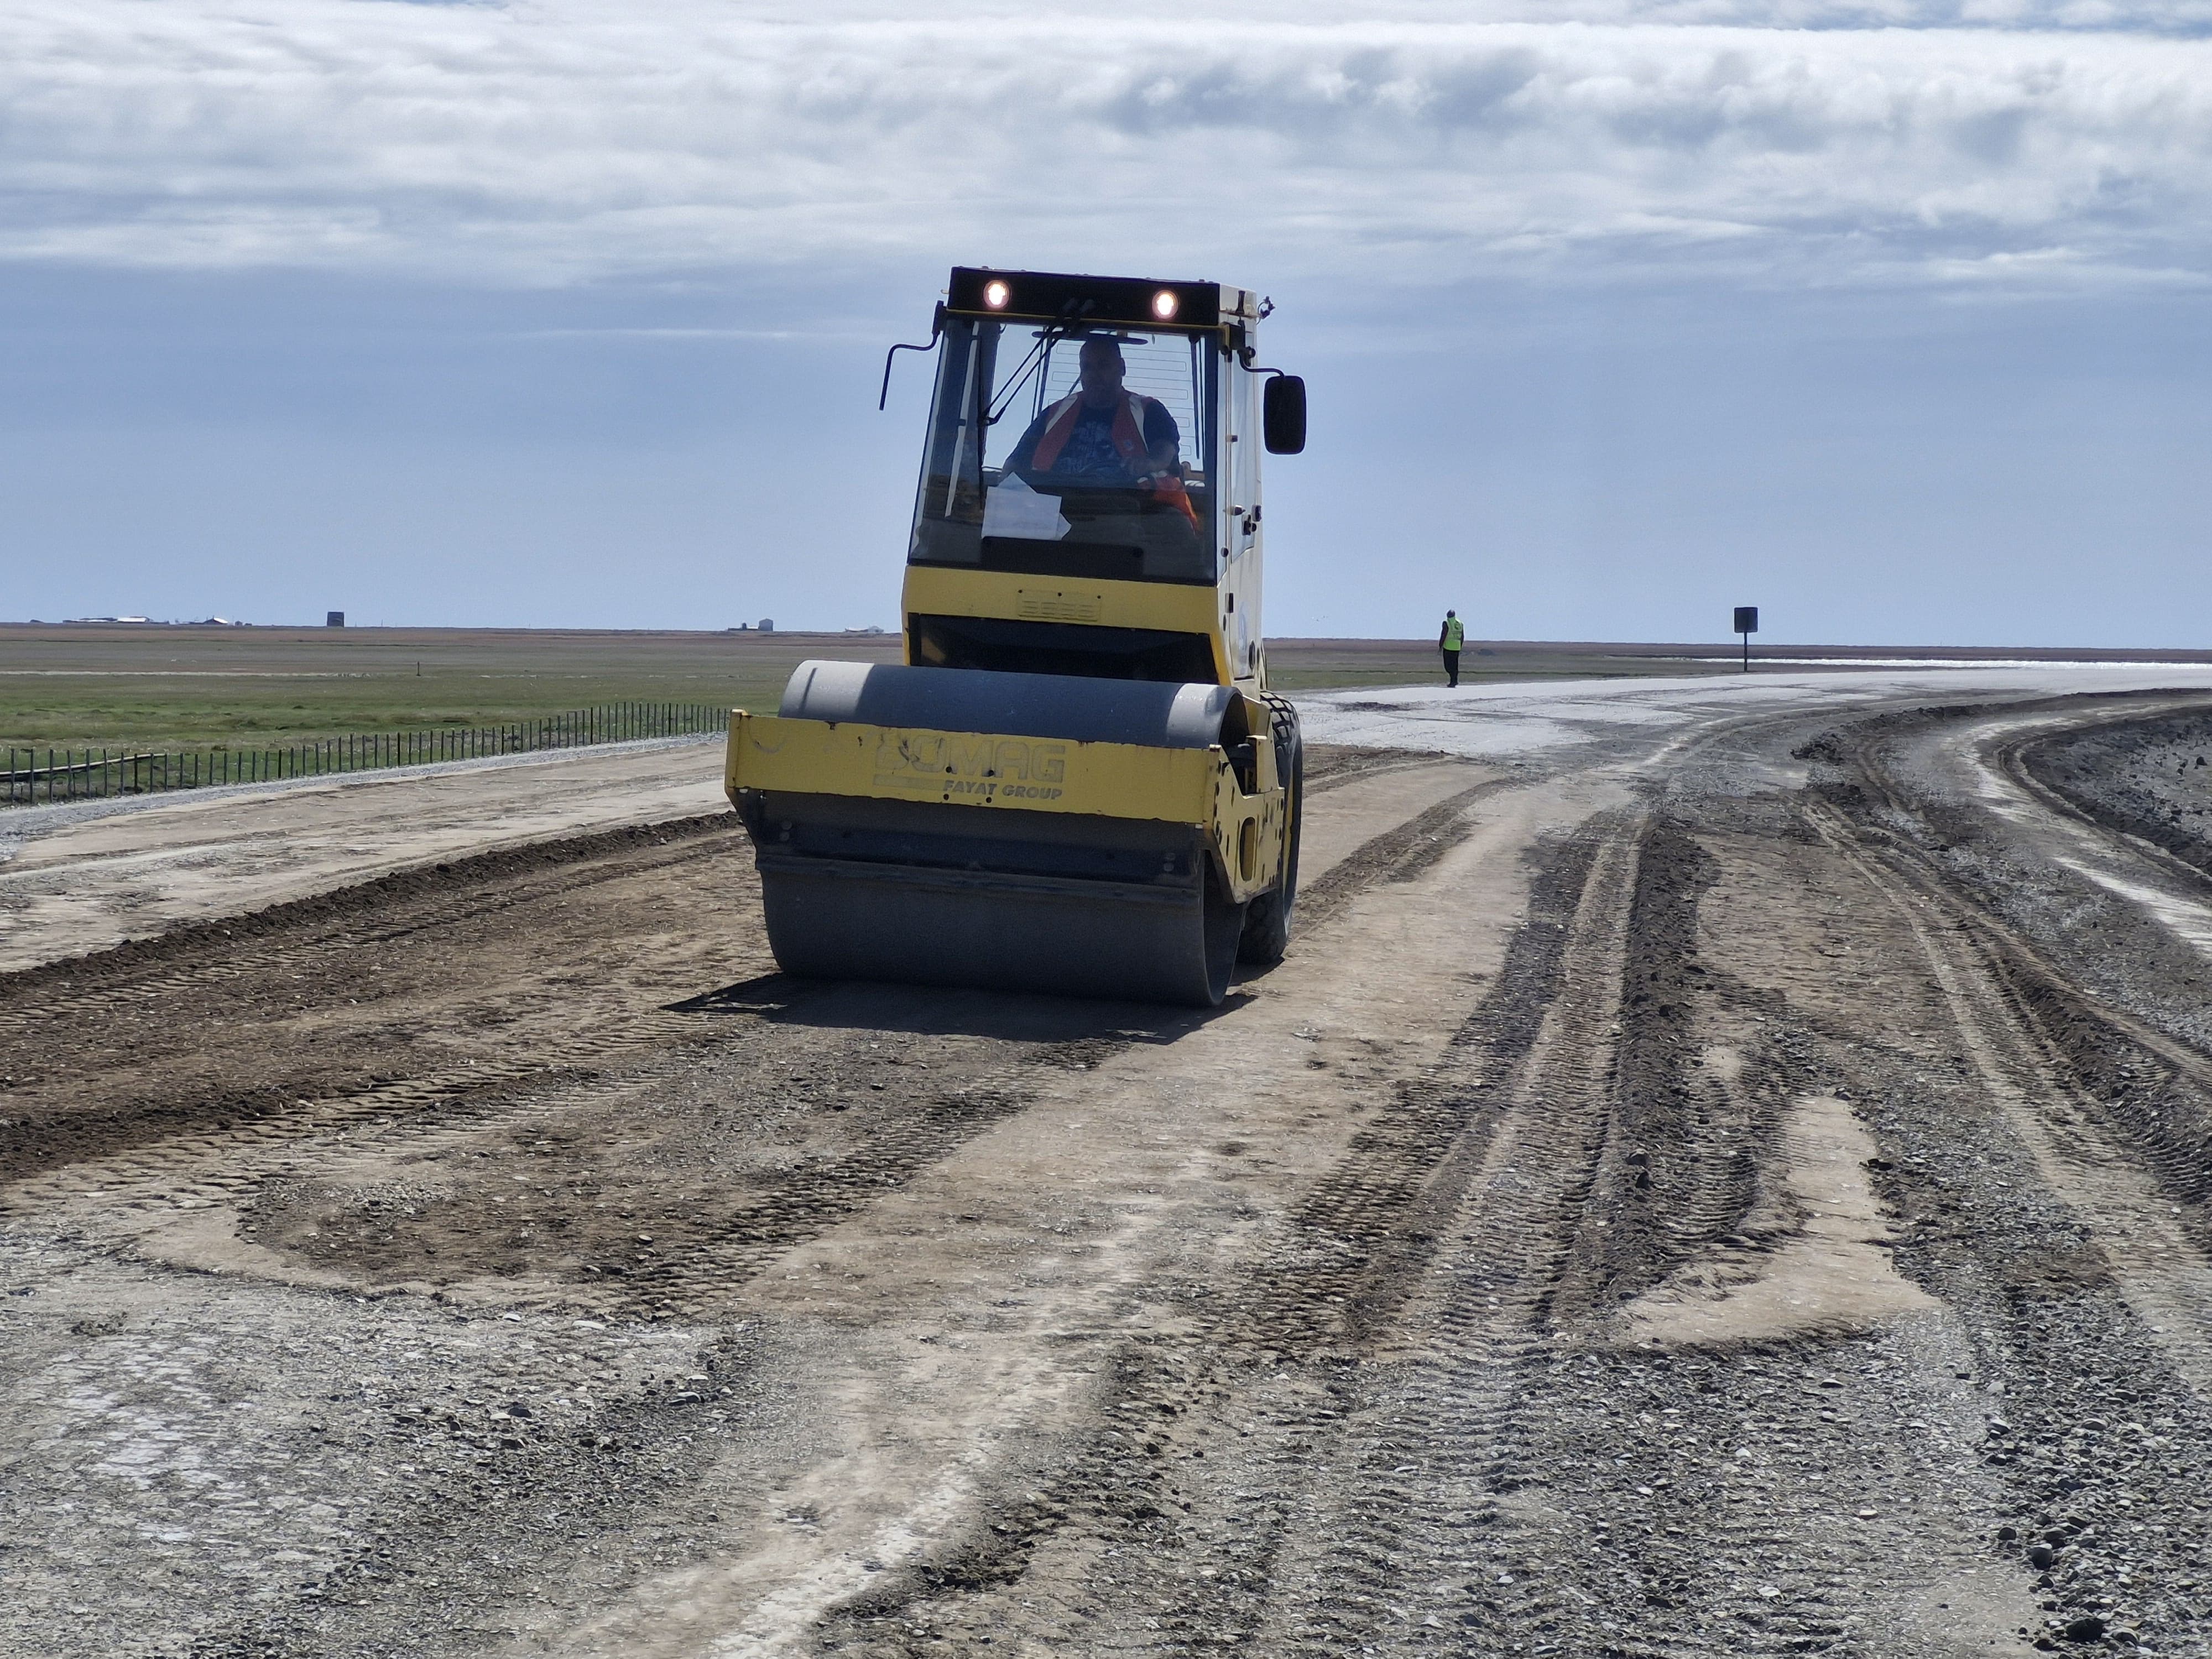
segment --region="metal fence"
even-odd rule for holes
[[[569,711],[531,720],[485,727],[443,728],[353,735],[279,745],[137,752],[106,750],[9,749],[7,770],[0,775],[0,802],[20,804],[78,799],[352,772],[636,739],[718,732],[727,726],[728,708],[718,704],[626,702]]]

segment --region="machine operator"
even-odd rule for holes
[[[1180,429],[1162,402],[1124,389],[1126,366],[1119,342],[1109,335],[1085,337],[1079,351],[1079,384],[1075,391],[1042,411],[1008,456],[1009,469],[1033,483],[1152,489],[1152,492],[1190,510],[1182,489],[1178,459]]]

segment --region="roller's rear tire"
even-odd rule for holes
[[[1276,709],[1273,728],[1278,775],[1286,780],[1285,854],[1282,879],[1277,887],[1251,900],[1248,907],[1237,959],[1249,965],[1267,966],[1280,962],[1287,949],[1296,896],[1299,842],[1303,814],[1303,744],[1296,713],[1288,704],[1270,698]]]

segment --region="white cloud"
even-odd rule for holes
[[[290,265],[416,270],[502,283],[732,269],[803,270],[915,258],[1436,280],[1516,272],[1548,278],[1686,269],[1759,280],[2015,284],[2173,279],[2203,267],[2212,232],[2212,44],[2194,39],[2212,6],[1969,0],[1946,5],[1796,0],[1593,0],[1567,23],[1413,3],[1307,21],[1291,2],[1196,21],[1131,8],[1042,17],[1033,5],[915,21],[915,13],[545,0],[502,8],[327,0],[45,3],[0,20],[0,258],[159,266]]]

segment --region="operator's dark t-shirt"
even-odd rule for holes
[[[1059,477],[1102,477],[1127,479],[1133,476],[1114,442],[1115,408],[1096,409],[1079,405],[1077,419],[1055,463],[1046,476]],[[1179,427],[1163,403],[1155,399],[1144,399],[1144,436],[1149,449],[1165,444],[1179,447]],[[1050,422],[1049,411],[1024,436],[1019,450],[1020,463],[1030,465],[1036,447]]]

